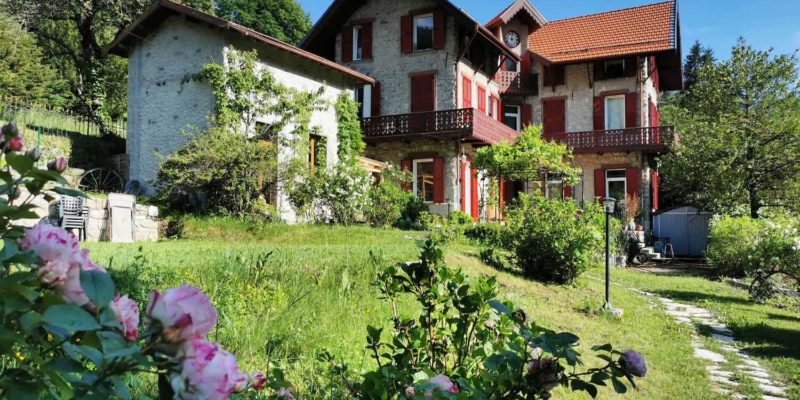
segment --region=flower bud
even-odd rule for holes
[[[6,146],[7,151],[15,151],[13,152],[21,151],[23,147],[23,140],[21,136],[14,136],[7,144],[7,148]]]
[[[35,147],[27,151],[26,154],[29,158],[33,159],[34,162],[38,162],[41,157],[41,151],[39,148]]]
[[[2,127],[2,132],[3,136],[8,137],[10,138],[19,136],[19,131],[17,126],[16,123],[12,122],[7,124]]]
[[[619,360],[619,364],[626,374],[638,377],[644,377],[647,372],[647,367],[644,358],[641,353],[632,350],[628,350],[623,352]]]
[[[57,158],[49,162],[47,165],[48,170],[54,171],[60,173],[64,172],[66,170],[67,166],[67,159],[62,156],[58,156]]]

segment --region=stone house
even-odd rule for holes
[[[120,32],[105,51],[128,58],[128,132],[126,152],[129,158],[130,179],[152,184],[157,174],[161,157],[172,153],[187,141],[187,136],[181,133],[206,127],[208,117],[215,113],[215,101],[210,87],[206,83],[191,79],[205,64],[218,63],[225,65],[227,56],[232,49],[247,51],[256,50],[259,57],[257,68],[270,72],[276,81],[287,87],[305,91],[316,91],[324,87],[323,99],[329,104],[325,110],[313,112],[310,124],[320,137],[310,139],[310,147],[323,138],[326,142],[326,162],[331,165],[337,162],[337,120],[333,104],[343,91],[353,96],[355,87],[374,84],[374,80],[364,74],[237,24],[206,14],[167,0],[158,0],[140,17]],[[279,184],[274,204],[283,220],[290,223],[296,222],[296,217],[286,195]],[[278,163],[296,155],[286,146],[279,148]],[[258,122],[269,123],[272,116],[263,116]]]
[[[301,47],[375,79],[375,84],[355,88],[355,99],[361,103],[362,128],[367,146],[366,157],[399,165],[412,172],[414,177],[411,189],[428,203],[431,211],[443,215],[461,209],[477,220],[487,196],[486,181],[470,164],[477,147],[513,139],[518,131],[502,124],[500,114],[500,88],[494,77],[500,66],[497,60],[504,59],[519,61],[519,56],[511,51],[498,37],[463,11],[446,0],[336,0],[312,29]]]
[[[335,0],[311,31],[301,47],[374,78],[376,84],[356,87],[355,98],[363,104],[362,121],[369,157],[402,165],[414,174],[413,190],[429,201],[431,210],[441,214],[460,209],[475,217],[487,217],[485,181],[469,164],[476,147],[511,139],[527,124],[542,124],[544,137],[567,144],[575,154],[574,164],[583,170],[581,183],[566,187],[558,177],[548,177],[541,188],[518,182],[501,182],[501,197],[508,201],[521,191],[542,190],[550,197],[567,197],[589,201],[609,195],[622,199],[635,195],[641,200],[642,221],[648,224],[650,211],[658,209],[658,177],[656,156],[665,151],[673,135],[672,127],[661,127],[657,103],[662,92],[682,88],[679,21],[677,7],[673,1],[550,22],[527,0],[516,0],[484,26],[447,1],[429,0]]]

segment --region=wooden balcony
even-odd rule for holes
[[[439,138],[456,138],[477,144],[491,144],[503,141],[513,141],[519,133],[504,124],[475,109],[456,109],[452,110],[379,116],[361,119],[361,126],[365,141],[369,143],[373,142],[391,140],[405,140]]]
[[[570,132],[550,134],[544,134],[544,138],[565,144],[576,154],[640,151],[648,153],[662,153],[667,150],[667,146],[675,137],[674,126],[662,126],[660,127],[647,127],[579,132]]]
[[[498,83],[500,92],[504,94],[515,95],[530,95],[534,96],[538,95],[538,75],[534,74],[523,74],[519,72],[507,71],[499,71],[495,76],[495,81]]]

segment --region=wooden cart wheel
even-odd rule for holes
[[[96,168],[88,171],[81,175],[78,186],[80,190],[87,192],[104,193],[121,192],[125,186],[122,178],[116,171],[103,168]]]

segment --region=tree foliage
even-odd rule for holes
[[[65,82],[59,77],[54,69],[43,61],[43,55],[41,49],[37,46],[35,37],[24,30],[18,22],[8,15],[0,14],[0,96],[4,97],[11,96],[26,103],[32,103],[44,105],[62,105],[70,95],[66,92]]]
[[[729,60],[700,66],[695,85],[680,95],[678,100],[662,108],[665,121],[676,126],[681,135],[669,154],[664,157],[665,186],[674,198],[715,211],[728,212],[743,208],[749,210],[750,217],[757,218],[762,208],[772,206],[798,208],[797,193],[800,170],[800,94],[797,59],[792,55],[773,55],[771,51],[756,51],[741,39],[733,49]]]
[[[340,161],[355,163],[356,157],[361,155],[365,152],[366,145],[363,139],[360,122],[358,115],[358,104],[344,91],[337,100],[335,107],[338,125],[337,138],[338,136],[338,153]]]
[[[702,46],[700,42],[696,41],[690,49],[684,64],[684,89],[690,89],[697,82],[699,71],[703,67],[715,63],[715,60],[712,49]]]
[[[568,181],[572,183],[577,177],[579,170],[570,164],[572,155],[565,145],[554,142],[550,142],[542,138],[541,126],[530,125],[524,129],[514,143],[501,142],[487,147],[480,148],[473,164],[476,168],[483,170],[490,176],[500,176],[511,181],[523,181],[534,182],[541,181],[543,174],[560,174],[566,176]]]
[[[216,8],[217,14],[221,17],[251,28],[285,42],[296,45],[302,41],[311,28],[311,22],[308,15],[295,0],[217,0]]]

